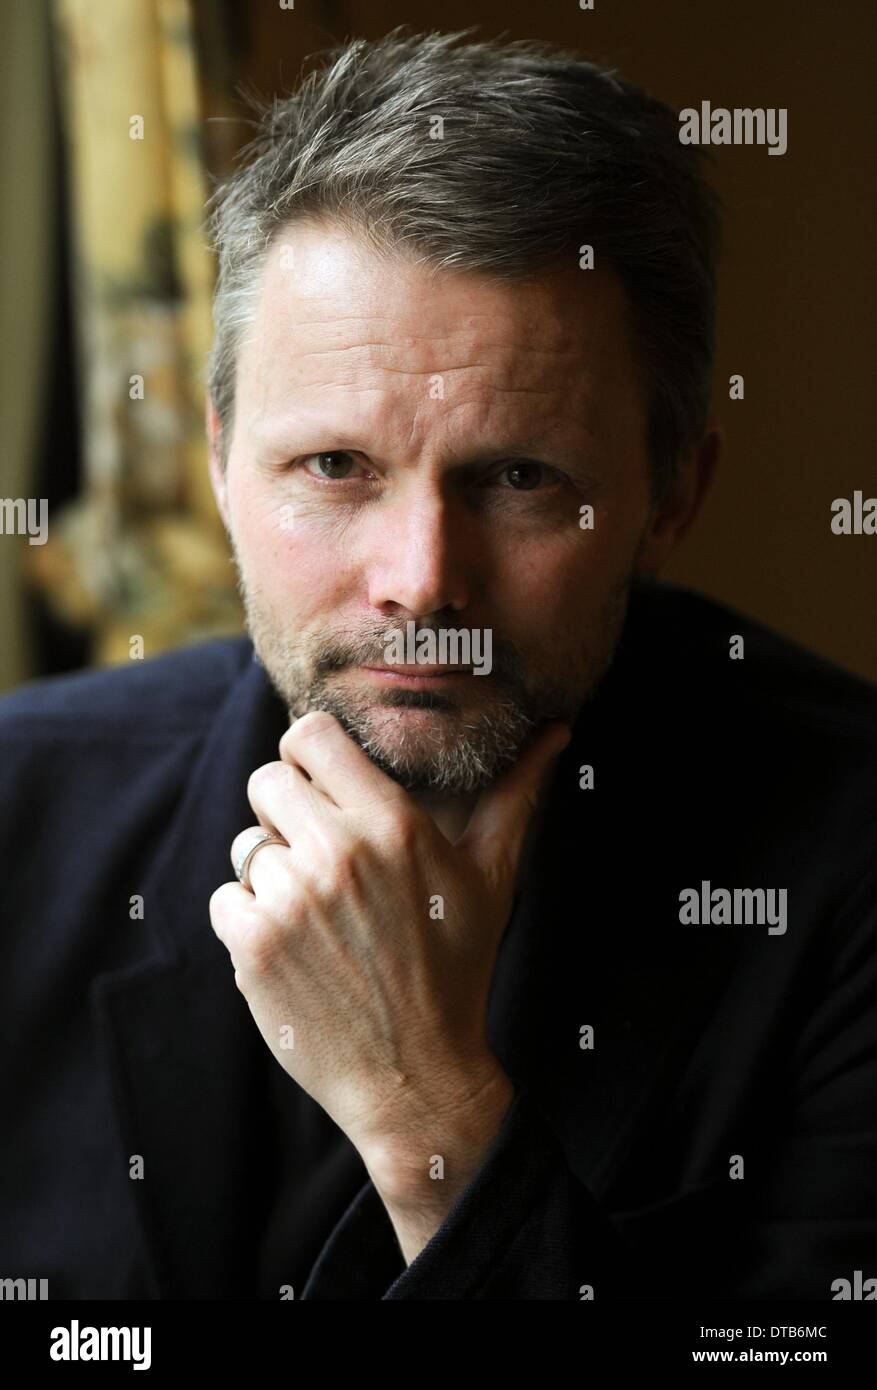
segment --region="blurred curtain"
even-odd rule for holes
[[[55,221],[52,191],[51,52],[48,0],[35,0],[29,4],[11,4],[0,9],[0,196],[4,213],[0,223],[0,280],[4,312],[0,324],[3,371],[0,375],[0,419],[3,423],[2,494],[12,498],[34,497],[35,458],[39,448],[41,411],[48,360],[50,309],[54,292]],[[30,673],[32,660],[20,566],[42,547],[29,545],[23,537],[3,534],[0,538],[0,690],[16,685]]]
[[[93,632],[95,660],[106,663],[128,659],[132,637],[143,637],[145,655],[207,636],[239,631],[242,623],[228,547],[209,487],[203,419],[204,371],[211,333],[210,302],[213,268],[203,229],[205,191],[197,62],[188,0],[53,0],[68,162],[74,249],[74,304],[78,341],[84,484],[81,497],[53,514],[46,546],[28,548],[28,568],[60,616]]]

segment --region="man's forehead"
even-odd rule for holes
[[[370,348],[378,358],[403,353],[427,370],[431,359],[446,357],[449,350],[479,349],[498,356],[529,358],[528,370],[537,371],[537,356],[579,356],[590,340],[608,348],[608,338],[624,339],[627,315],[624,291],[612,273],[554,267],[526,280],[503,283],[485,274],[428,270],[408,257],[379,255],[343,229],[307,223],[286,230],[272,245],[263,268],[257,311],[257,342],[303,356],[349,350],[367,358]]]
[[[584,435],[607,436],[615,430],[607,418],[619,407],[618,393],[630,394],[631,370],[626,301],[621,284],[609,273],[552,271],[533,281],[500,284],[485,277],[461,273],[433,275],[408,261],[384,259],[345,234],[304,225],[284,234],[267,256],[255,320],[241,345],[239,392],[251,437],[269,453],[284,451],[290,420],[299,439],[309,418],[313,418],[315,440],[336,422],[352,436],[389,423],[400,403],[431,401],[421,414],[437,425],[436,399],[444,400],[455,431],[491,434],[496,425],[524,447],[527,434],[544,445],[581,443]],[[584,275],[589,276],[587,291],[579,287]]]

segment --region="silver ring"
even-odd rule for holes
[[[240,855],[234,867],[237,879],[247,891],[254,892],[249,878],[248,867],[251,860],[255,853],[266,844],[273,843],[280,844],[289,847],[288,842],[282,837],[271,832],[262,832],[253,842],[248,850]]]

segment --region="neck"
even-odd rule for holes
[[[466,796],[454,797],[431,792],[411,793],[413,801],[429,814],[446,839],[454,845],[464,832],[480,794],[476,793]],[[535,841],[545,816],[549,799],[549,787],[543,786],[535,809],[528,824],[520,855],[516,874],[515,887],[516,891],[521,887],[526,876]]]
[[[450,796],[439,793],[426,791],[421,793],[412,793],[412,798],[432,819],[444,836],[452,843],[456,843],[465,830],[478,797],[478,793],[462,796]]]

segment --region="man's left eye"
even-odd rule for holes
[[[545,465],[528,461],[523,461],[505,465],[498,476],[507,474],[517,479],[513,484],[513,490],[530,491],[535,489],[539,484],[540,478],[544,479],[550,472]]]

